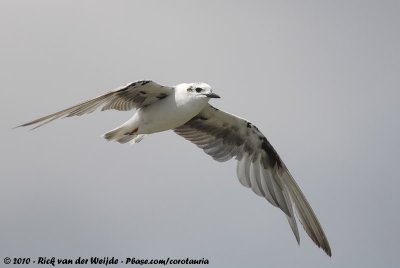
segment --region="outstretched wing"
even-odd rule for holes
[[[147,106],[157,101],[166,97],[174,92],[174,88],[170,87],[162,86],[152,81],[146,80],[141,81],[137,81],[111,91],[105,94],[63,110],[18,126],[21,127],[36,125],[33,129],[37,128],[54,120],[59,118],[75,116],[79,116],[90,113],[102,106],[102,111],[105,110],[113,109],[121,111],[125,111],[142,107]]]
[[[300,240],[294,213],[296,210],[297,217],[312,240],[331,257],[331,250],[326,236],[309,203],[277,153],[262,133],[258,130],[256,126],[245,120],[230,114],[220,111],[209,104],[199,114],[183,125],[173,130],[179,135],[192,142],[202,149],[216,160],[221,162],[226,161],[234,157],[238,160],[237,167],[237,175],[241,184],[252,189],[256,194],[265,198],[273,205],[279,207],[286,215],[298,242]]]

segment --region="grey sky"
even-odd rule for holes
[[[0,236],[0,258],[48,256],[65,257],[106,256],[148,258],[170,258],[203,257],[210,259],[210,267],[370,267],[397,267],[399,262],[400,216],[398,163],[400,152],[399,100],[400,96],[400,1],[244,1],[234,4],[230,1],[65,1],[1,1],[0,5],[0,68],[2,109],[1,116],[1,149],[0,212],[2,216]],[[106,142],[100,136],[130,117],[130,112],[99,112],[79,118],[61,120],[32,132],[11,127],[103,93],[128,82],[146,78],[171,86],[180,82],[203,81],[209,83],[222,98],[211,102],[217,107],[250,120],[265,134],[281,156],[311,203],[330,241],[333,257],[329,258],[315,246],[301,228],[301,247],[298,246],[283,214],[240,184],[236,178],[234,161],[222,164],[215,162],[193,145],[170,131],[146,137],[139,145],[127,146]]]

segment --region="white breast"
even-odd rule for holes
[[[195,116],[205,107],[208,102],[209,101],[205,98],[190,99],[178,98],[172,95],[149,106],[139,109],[134,117],[139,121],[139,134],[149,134],[177,128],[185,123]]]

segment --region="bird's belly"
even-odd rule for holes
[[[159,105],[157,106],[150,106],[142,108],[136,112],[140,121],[138,133],[143,134],[149,134],[168,130],[176,128],[182,125],[188,121],[200,112],[203,107],[187,107],[167,106]]]

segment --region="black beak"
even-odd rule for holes
[[[214,93],[210,93],[206,94],[203,94],[209,98],[220,98],[220,96]]]

